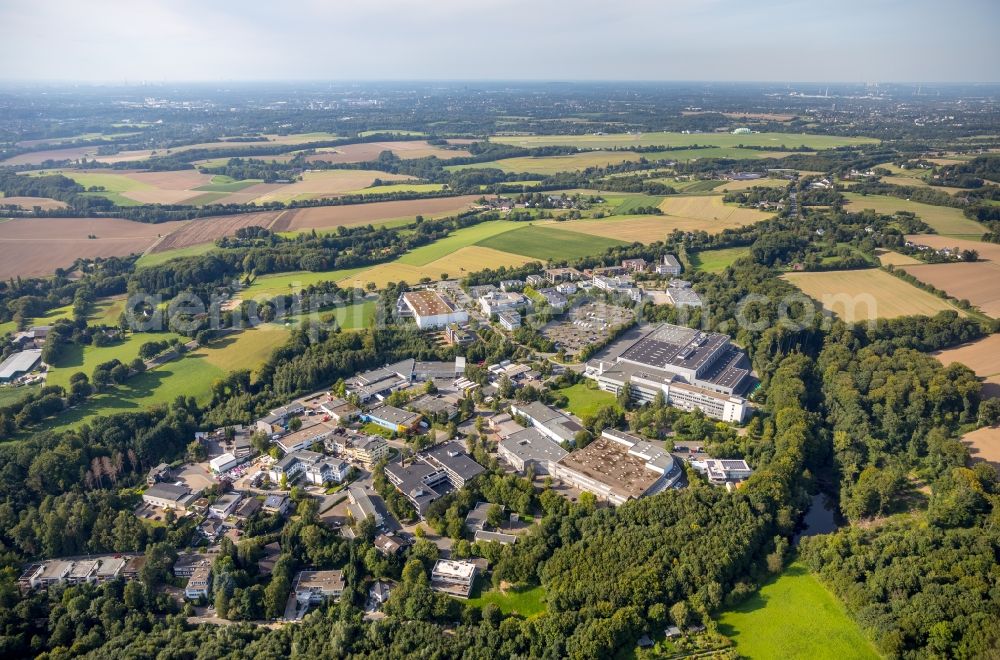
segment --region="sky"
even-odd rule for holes
[[[0,0],[0,80],[113,82],[305,80],[691,80],[862,82],[1000,82],[1000,0],[600,0]]]

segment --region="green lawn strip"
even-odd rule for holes
[[[790,565],[781,575],[767,583],[754,595],[737,607],[724,612],[719,618],[719,632],[734,640],[739,656],[751,658],[807,658],[811,660],[842,660],[880,657],[871,643],[864,635],[860,628],[849,616],[844,605],[813,576],[803,564],[797,562]]]
[[[210,183],[193,189],[196,191],[226,193],[230,193],[237,192],[249,187],[263,182],[263,179],[255,179],[235,180],[230,177],[222,175],[215,175]]]
[[[53,366],[47,378],[47,383],[68,388],[70,377],[75,373],[81,371],[90,376],[97,365],[116,358],[127,364],[138,356],[140,346],[146,342],[167,340],[180,336],[170,332],[160,332],[156,333],[133,333],[127,336],[124,341],[108,346],[100,347],[69,344],[65,346],[60,357]]]
[[[41,389],[42,385],[30,385],[32,386],[8,387],[0,387],[0,409],[12,405],[16,403],[25,397],[30,394],[36,393]]]
[[[358,330],[370,326],[375,316],[376,304],[371,299],[351,305],[338,307],[322,311],[317,314],[310,312],[282,319],[278,322],[285,325],[294,325],[313,318],[321,322],[328,315],[332,314],[337,326],[344,330]]]
[[[607,248],[628,244],[622,241],[549,227],[528,225],[513,231],[481,240],[477,245],[538,259],[562,258],[571,259],[603,253]]]
[[[624,200],[613,209],[613,212],[617,214],[632,214],[637,208],[646,207],[658,207],[662,202],[665,197],[650,195],[638,195],[638,196],[627,198]]]

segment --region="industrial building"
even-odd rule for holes
[[[385,474],[389,480],[412,504],[422,518],[430,504],[452,490],[464,486],[469,480],[483,472],[484,468],[473,460],[461,445],[455,442],[446,442],[420,454],[410,463],[399,462],[386,465]]]
[[[585,447],[574,451],[553,465],[552,476],[575,487],[593,494],[600,499],[616,505],[670,488],[679,483],[683,475],[681,467],[669,452],[660,445],[655,445],[635,436],[608,428],[596,439]]]
[[[567,455],[567,451],[558,443],[535,428],[526,428],[512,434],[499,442],[498,447],[498,455],[519,472],[524,473],[530,465],[536,475],[550,474],[553,465]]]
[[[423,290],[419,291],[409,291],[402,294],[401,299],[403,303],[410,311],[419,329],[428,329],[443,328],[452,323],[464,323],[468,321],[468,313],[459,308],[449,299],[434,291]]]
[[[0,382],[10,382],[30,372],[38,365],[41,360],[41,349],[29,349],[12,354],[0,364]]]
[[[536,401],[523,404],[519,403],[511,405],[512,414],[521,416],[527,419],[533,427],[556,442],[574,444],[576,434],[585,429],[579,422],[569,416],[542,403]]]
[[[669,405],[685,410],[701,409],[708,417],[729,422],[741,423],[748,416],[751,407],[742,395],[754,384],[749,362],[744,352],[732,344],[728,336],[717,333],[709,333],[670,324],[659,324],[643,328],[638,339],[618,343],[604,355],[587,363],[585,375],[595,380],[601,389],[617,394],[626,383],[630,384],[632,399],[640,403],[649,403],[661,392]]]

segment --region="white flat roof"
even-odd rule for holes
[[[0,364],[0,378],[5,380],[13,378],[18,374],[30,371],[41,358],[41,349],[30,349],[12,354]]]

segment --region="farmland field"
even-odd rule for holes
[[[425,141],[409,141],[370,142],[347,145],[323,150],[315,154],[305,157],[308,162],[349,163],[375,161],[383,151],[391,151],[401,159],[411,159],[435,156],[440,159],[445,159],[471,156],[470,152],[464,149],[449,149],[439,146],[430,145]]]
[[[803,147],[811,149],[825,149],[843,146],[875,143],[879,141],[873,138],[783,133],[758,133],[746,135],[735,135],[728,133],[696,133],[686,134],[671,132],[653,132],[649,133],[588,135],[559,135],[501,136],[491,137],[489,141],[524,147],[557,146],[574,146],[582,148],[604,148],[646,146],[681,147],[696,145],[727,147],[747,146],[766,147]]]
[[[680,149],[675,149],[667,151],[647,152],[643,154],[648,160],[661,160],[687,162],[702,159],[743,159],[748,160],[768,158],[782,159],[794,152],[743,148],[734,146],[717,146],[704,148]]]
[[[974,250],[978,252],[980,258],[1000,265],[1000,244],[992,243],[976,240],[965,239],[929,234],[906,235],[906,239],[919,244],[924,244],[936,249],[949,248],[963,250]]]
[[[876,659],[879,655],[857,625],[849,616],[843,604],[832,594],[801,564],[793,563],[777,578],[766,584],[753,596],[737,607],[723,612],[719,619],[719,632],[733,640],[740,656],[750,658],[805,658],[811,660],[843,660],[869,658]]]
[[[187,247],[170,249],[163,251],[145,253],[137,260],[136,265],[137,269],[161,264],[175,258],[203,255],[216,247],[214,243],[203,243]]]
[[[703,272],[714,273],[718,273],[723,271],[737,259],[749,254],[749,247],[736,247],[714,250],[709,250],[691,254],[689,256],[692,266]]]
[[[668,216],[698,220],[708,223],[703,228],[711,233],[717,232],[726,228],[750,224],[771,217],[772,214],[752,209],[746,209],[733,204],[725,204],[721,195],[693,195],[685,196],[667,197],[659,206]]]
[[[983,313],[995,318],[1000,318],[1000,262],[964,262],[940,264],[930,264],[901,267],[905,272],[959,300],[967,300],[980,309]]]
[[[349,226],[384,222],[404,218],[412,220],[417,214],[431,219],[455,214],[468,209],[481,195],[467,195],[465,196],[379,202],[347,205],[314,207],[291,210],[274,225],[275,231],[287,231],[332,228],[343,225]]]
[[[133,253],[141,253],[162,236],[169,234],[185,223],[181,222],[169,222],[157,224],[140,223],[116,218],[17,218],[0,224],[0,278],[5,279],[16,276],[51,276],[56,267],[70,267],[75,259],[117,256],[126,256]]]
[[[614,207],[613,213],[623,215],[629,214],[639,207],[658,207],[665,197],[650,195],[635,195],[626,198]]]
[[[214,242],[218,238],[233,235],[237,229],[253,226],[268,228],[289,211],[268,211],[266,212],[208,217],[187,221],[157,243],[150,251],[155,254]]]
[[[962,442],[968,449],[972,463],[981,462],[986,462],[992,465],[995,469],[1000,470],[1000,427],[984,427],[962,436]]]
[[[846,322],[853,322],[910,315],[923,315],[932,316],[943,310],[954,310],[965,316],[957,307],[884,271],[876,269],[861,270],[787,273],[781,277],[795,285],[807,295],[820,303],[825,309],[834,313]]]
[[[959,208],[930,205],[889,196],[875,195],[864,196],[852,193],[844,193],[848,203],[844,206],[848,211],[857,212],[866,209],[871,209],[880,214],[891,215],[899,211],[913,212],[918,217],[935,230],[937,234],[980,238],[986,229],[978,223],[965,217]]]
[[[936,358],[943,364],[947,365],[956,362],[964,364],[974,371],[978,377],[984,380],[982,395],[992,397],[1000,397],[1000,334],[993,334],[979,340],[957,347],[933,353]]]
[[[610,164],[618,164],[624,162],[634,162],[639,160],[645,155],[632,152],[593,151],[561,156],[517,157],[485,162],[450,166],[444,168],[449,171],[456,171],[468,169],[500,169],[506,172],[512,172],[548,175],[585,169],[589,167],[604,167]]]
[[[755,187],[784,188],[789,184],[789,180],[781,179],[762,178],[762,179],[731,181],[725,181],[717,190],[721,192],[729,192],[746,190]]]
[[[44,210],[50,210],[67,208],[68,205],[64,202],[50,198],[44,197],[37,197],[15,196],[7,197],[0,195],[0,206],[16,206],[25,210],[31,210],[36,206]]]
[[[481,223],[454,231],[447,236],[428,245],[419,247],[399,257],[396,261],[402,264],[421,266],[445,257],[461,248],[478,244],[485,245],[484,240],[494,236],[523,228],[524,224],[502,220],[495,220]]]
[[[410,283],[415,283],[425,276],[434,280],[440,279],[442,274],[446,274],[451,278],[457,278],[487,268],[496,268],[500,266],[520,266],[535,260],[530,258],[476,245],[461,248],[454,252],[429,263],[420,265],[414,265],[395,262],[377,265],[337,282],[342,287],[364,287],[367,282],[374,282],[377,287],[384,287],[387,283],[404,281]]]
[[[542,260],[555,259],[572,259],[590,255],[602,254],[606,249],[618,245],[626,245],[623,241],[554,228],[553,226],[540,226],[528,225],[512,231],[479,241],[477,245]]]
[[[893,266],[903,266],[916,265],[924,263],[914,258],[891,250],[882,250],[877,252],[877,257],[880,263],[884,266],[892,265]]]
[[[377,179],[384,181],[407,181],[412,177],[371,170],[321,170],[319,171],[307,171],[302,175],[302,179],[256,198],[254,202],[260,204],[271,201],[285,202],[295,200],[313,199],[340,195],[347,192],[368,187]]]

